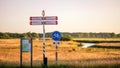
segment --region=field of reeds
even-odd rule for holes
[[[92,43],[90,42],[95,43],[105,43],[105,42],[109,43],[114,42],[112,43],[116,42],[120,42],[120,38],[75,38],[72,40],[79,42],[87,42]]]
[[[120,50],[119,48],[93,48],[95,47],[89,48],[79,48],[78,46],[80,43],[72,41],[61,41],[58,50],[58,65],[55,64],[55,45],[54,45],[52,40],[46,40],[46,56],[48,59],[48,68],[80,68],[78,67],[87,68],[85,67],[90,68],[119,68],[120,66]],[[6,67],[10,68],[16,67],[14,68],[20,67],[20,39],[0,39],[0,68],[6,68]],[[33,67],[36,68],[43,67],[43,63],[42,40],[33,40]],[[29,67],[30,65],[30,53],[28,52],[23,52],[23,57],[22,55],[23,61],[23,67]],[[109,47],[109,45],[112,46],[120,46],[120,42],[116,42],[118,43],[99,43],[98,45],[104,46],[108,46]]]

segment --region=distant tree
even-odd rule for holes
[[[27,33],[23,33],[22,36],[23,37],[28,38],[28,37]]]
[[[32,37],[31,32],[28,32],[26,33],[28,37]]]
[[[73,38],[69,35],[62,35],[61,40],[62,41],[71,41],[72,39]]]
[[[62,33],[62,40],[71,40],[73,38],[120,38],[120,32],[119,34],[111,33],[91,33],[93,32],[88,33],[84,33],[80,32],[76,33],[71,33],[66,32]],[[38,38],[44,36],[42,34],[34,33],[36,32],[30,33],[32,32],[22,33],[12,33],[6,32],[4,33],[0,32],[0,39],[7,38],[17,38],[28,37],[26,38],[30,37],[34,38]],[[51,33],[46,33],[46,37],[51,38]]]
[[[38,34],[34,32],[32,33],[31,34],[32,38],[39,38],[39,34]]]
[[[112,38],[116,37],[115,33],[112,33],[110,34]]]
[[[120,38],[120,33],[115,36],[118,38]]]
[[[44,37],[51,38],[51,33],[46,33],[46,36]]]
[[[8,33],[3,33],[3,36],[1,38],[5,39],[9,39],[10,37]]]

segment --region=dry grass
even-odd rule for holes
[[[59,46],[58,56],[59,60],[59,63],[78,65],[84,65],[82,66],[89,65],[101,65],[105,64],[109,65],[114,64],[120,64],[120,49],[114,49],[98,48],[78,48],[77,46],[79,43],[71,41],[65,42],[62,41]],[[18,63],[19,65],[20,59],[20,39],[0,39],[0,62],[4,63],[5,62],[10,63],[8,62]],[[42,47],[42,41],[40,40],[34,40],[33,43],[33,61],[34,65],[38,65],[41,64],[43,58]],[[49,64],[53,63],[54,65],[55,61],[55,45],[51,44],[54,42],[51,40],[46,40],[46,55],[48,59]],[[28,64],[30,53],[23,53],[23,62],[27,64]],[[120,45],[120,43],[117,43],[117,45]],[[116,45],[115,42],[114,45]]]
[[[96,44],[99,46],[113,46],[120,47],[120,42],[118,43],[102,43]]]
[[[81,40],[94,41],[120,41],[120,38],[75,38],[72,40]]]

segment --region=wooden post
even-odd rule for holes
[[[32,68],[32,59],[33,61],[32,57],[33,49],[32,51],[33,47],[32,48],[33,44],[31,43],[33,43],[32,38],[30,38],[31,50],[31,60],[30,58],[31,62],[31,65],[30,63],[31,67]]]
[[[22,68],[22,37],[20,40],[20,68]]]
[[[56,44],[56,64],[58,64],[58,44]]]

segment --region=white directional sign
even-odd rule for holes
[[[41,16],[37,16],[35,17],[30,17],[30,25],[44,25],[42,24],[47,25],[57,25],[58,24],[57,19],[58,21],[58,17],[56,16],[47,16],[43,17]]]
[[[57,25],[59,23],[56,21],[45,21],[35,20],[31,20],[30,23],[30,25],[44,25],[42,24],[47,25]]]
[[[35,17],[30,17],[30,20],[58,20],[58,17],[56,16],[47,16],[43,17],[41,16],[37,16]]]

